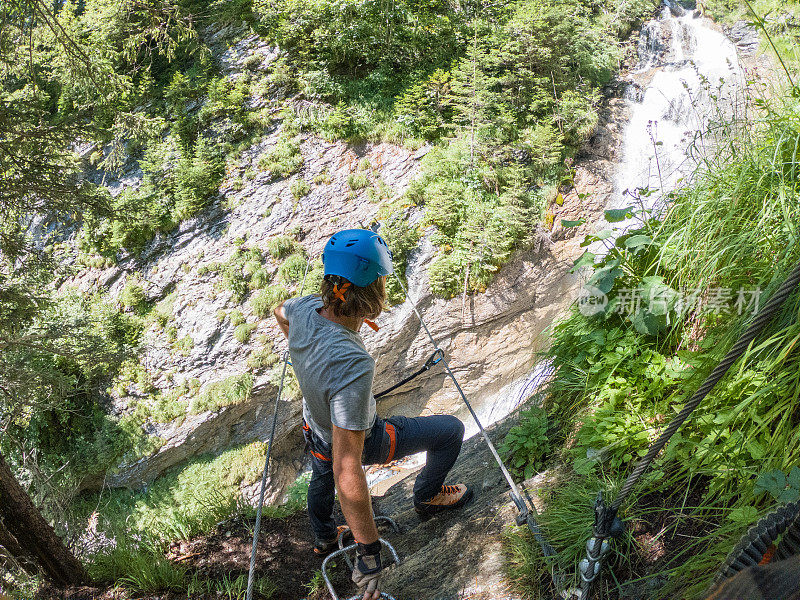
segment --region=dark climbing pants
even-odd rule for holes
[[[457,418],[448,414],[412,418],[397,416],[385,420],[378,418],[366,440],[362,460],[363,465],[381,464],[427,450],[427,462],[416,478],[413,490],[414,500],[418,502],[429,500],[440,492],[442,484],[457,458],[463,441],[464,424]],[[308,490],[308,510],[313,532],[318,540],[327,541],[336,538],[336,527],[333,517],[335,490],[331,446],[305,427],[306,438],[311,452],[312,475]]]

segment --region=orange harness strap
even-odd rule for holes
[[[394,426],[390,423],[386,422],[385,425],[385,430],[389,437],[390,441],[390,446],[388,455],[385,464],[390,462],[393,460],[396,449],[396,431]]]
[[[331,458],[327,457],[320,453],[313,450],[309,450],[309,451],[312,455],[320,460],[328,462],[331,462]]]

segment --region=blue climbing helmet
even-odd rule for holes
[[[356,286],[361,287],[366,287],[381,277],[393,273],[392,254],[385,241],[378,235],[370,230],[360,229],[350,229],[338,232],[331,236],[326,245],[323,252],[324,276],[336,275],[346,279]]]

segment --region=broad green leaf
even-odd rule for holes
[[[767,492],[776,499],[778,498],[785,488],[787,483],[786,475],[780,471],[777,470],[761,473],[756,480],[754,489],[755,493]]]
[[[604,211],[606,222],[613,223],[620,222],[624,220],[633,216],[632,209],[634,208],[630,205],[629,207],[618,209],[610,209]]]
[[[788,475],[787,479],[788,485],[796,489],[800,489],[800,467],[794,466]]]
[[[607,229],[592,235],[587,235],[581,243],[581,247],[585,247],[597,241],[601,241],[610,238],[613,234],[612,230]]]
[[[645,308],[641,308],[634,316],[632,320],[634,326],[637,331],[643,334],[651,335],[655,335],[665,326],[665,319],[662,317],[658,317]]]
[[[788,503],[793,502],[800,499],[800,490],[793,488],[789,487],[784,490],[780,493],[776,499],[782,503]]]
[[[574,272],[582,267],[593,266],[596,255],[586,250],[576,261],[572,267],[571,272]]]
[[[749,506],[744,506],[733,509],[729,512],[727,516],[728,519],[736,523],[745,524],[753,523],[758,517],[758,511],[755,507]]]
[[[749,439],[746,444],[748,451],[752,457],[756,460],[763,458],[765,451],[763,447],[760,443],[754,439]]]
[[[575,472],[581,475],[587,475],[591,473],[596,463],[595,461],[591,459],[579,457],[575,459],[573,466]]]
[[[625,240],[625,246],[629,249],[636,249],[652,244],[653,241],[651,237],[646,235],[635,235],[630,237]]]
[[[587,221],[582,218],[578,220],[561,220],[562,227],[567,228],[571,228],[579,226],[585,223]]]
[[[587,286],[591,286],[596,288],[605,294],[611,291],[617,278],[623,274],[622,268],[615,268],[605,267],[595,272],[596,273],[587,281]]]
[[[647,286],[664,285],[664,277],[656,275],[651,276],[647,276],[642,278],[642,282]]]

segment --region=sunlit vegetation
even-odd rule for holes
[[[556,369],[547,389],[546,415],[528,414],[504,442],[518,467],[558,462],[570,473],[561,487],[550,491],[542,521],[560,550],[559,567],[571,573],[583,553],[592,518],[591,501],[601,489],[611,496],[653,440],[732,345],[755,310],[754,295],[760,295],[760,306],[800,261],[800,205],[797,194],[800,171],[794,149],[800,136],[797,100],[790,95],[762,102],[759,118],[749,121],[747,130],[734,126],[717,133],[719,144],[690,187],[671,193],[669,209],[660,220],[633,207],[616,212],[638,215],[640,225],[607,245],[603,257],[587,252],[577,264],[590,270],[588,283],[607,295],[608,303],[586,315],[577,308],[553,327],[553,343],[546,355]],[[629,533],[620,543],[628,578],[666,578],[668,597],[703,598],[714,574],[743,533],[762,515],[780,504],[800,498],[800,486],[792,483],[800,453],[797,412],[800,321],[800,294],[794,293],[770,325],[674,437],[623,508],[623,517],[633,522],[680,518],[685,538],[664,537],[663,543],[674,550],[657,561],[648,560]],[[511,536],[507,542],[513,577],[527,590],[549,569],[527,536]],[[555,454],[548,450],[555,441],[560,447],[568,437],[570,442]],[[638,308],[632,309],[632,289],[641,295]],[[609,220],[621,220],[626,215],[607,212]],[[602,231],[586,241],[601,241]]]

